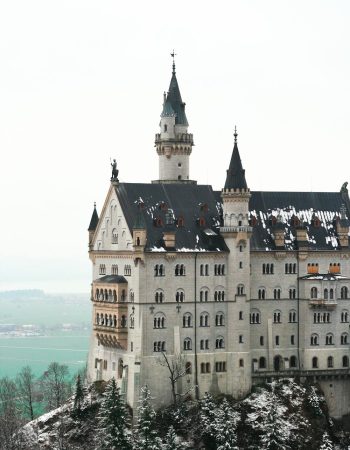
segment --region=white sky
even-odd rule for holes
[[[146,182],[157,178],[158,163],[153,140],[158,128],[163,92],[168,89],[171,73],[170,49],[175,48],[177,55],[177,77],[196,145],[191,157],[191,178],[213,185],[217,190],[223,186],[233,143],[233,126],[237,123],[239,148],[248,183],[252,190],[276,190],[337,191],[345,180],[349,180],[350,54],[350,3],[346,0],[277,0],[167,1],[13,0],[0,2],[0,187],[1,213],[0,289],[39,287],[51,291],[89,291],[90,265],[87,252],[87,230],[94,200],[100,210],[109,186],[110,169],[109,157],[117,157],[121,181]]]

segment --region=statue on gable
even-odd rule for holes
[[[118,178],[119,170],[117,168],[117,163],[115,159],[114,158],[112,163],[111,161],[112,173],[111,181],[119,182]]]
[[[348,193],[348,187],[347,189],[348,183],[349,182],[344,182],[341,188],[341,193]]]

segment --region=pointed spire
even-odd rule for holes
[[[171,55],[173,59],[172,70],[172,75],[167,96],[163,106],[162,117],[171,115],[175,115],[175,124],[178,124],[188,126],[188,123],[185,112],[185,104],[182,100],[178,83],[176,76],[175,63],[175,58],[176,54],[172,51]]]
[[[94,208],[90,222],[88,229],[88,231],[94,231],[96,230],[99,219],[98,214],[96,208],[96,202],[94,202]]]
[[[234,139],[234,146],[232,154],[229,168],[227,171],[227,175],[225,184],[224,189],[247,189],[247,183],[245,177],[245,171],[243,168],[240,157],[238,148],[237,139],[238,134],[235,126]]]

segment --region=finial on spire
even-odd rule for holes
[[[237,132],[237,128],[235,125],[234,134],[234,144],[237,144],[237,139],[238,133]]]
[[[96,202],[94,202],[94,209],[96,209]]]
[[[175,68],[175,58],[176,54],[174,48],[171,54],[172,59],[173,58],[172,73],[174,74],[176,73]]]

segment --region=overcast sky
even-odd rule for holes
[[[163,1],[71,0],[13,0],[0,2],[0,180],[1,218],[0,289],[40,287],[48,291],[88,291],[91,280],[87,246],[87,229],[95,200],[100,210],[109,186],[110,157],[117,158],[121,182],[148,182],[158,176],[158,163],[154,145],[154,135],[158,130],[163,91],[168,89],[171,73],[170,51],[175,47],[178,80],[196,145],[191,156],[190,177],[219,189],[223,186],[233,144],[233,127],[237,124],[239,148],[249,187],[253,190],[275,190],[338,191],[344,181],[349,180],[350,58],[350,1],[294,0]]]

